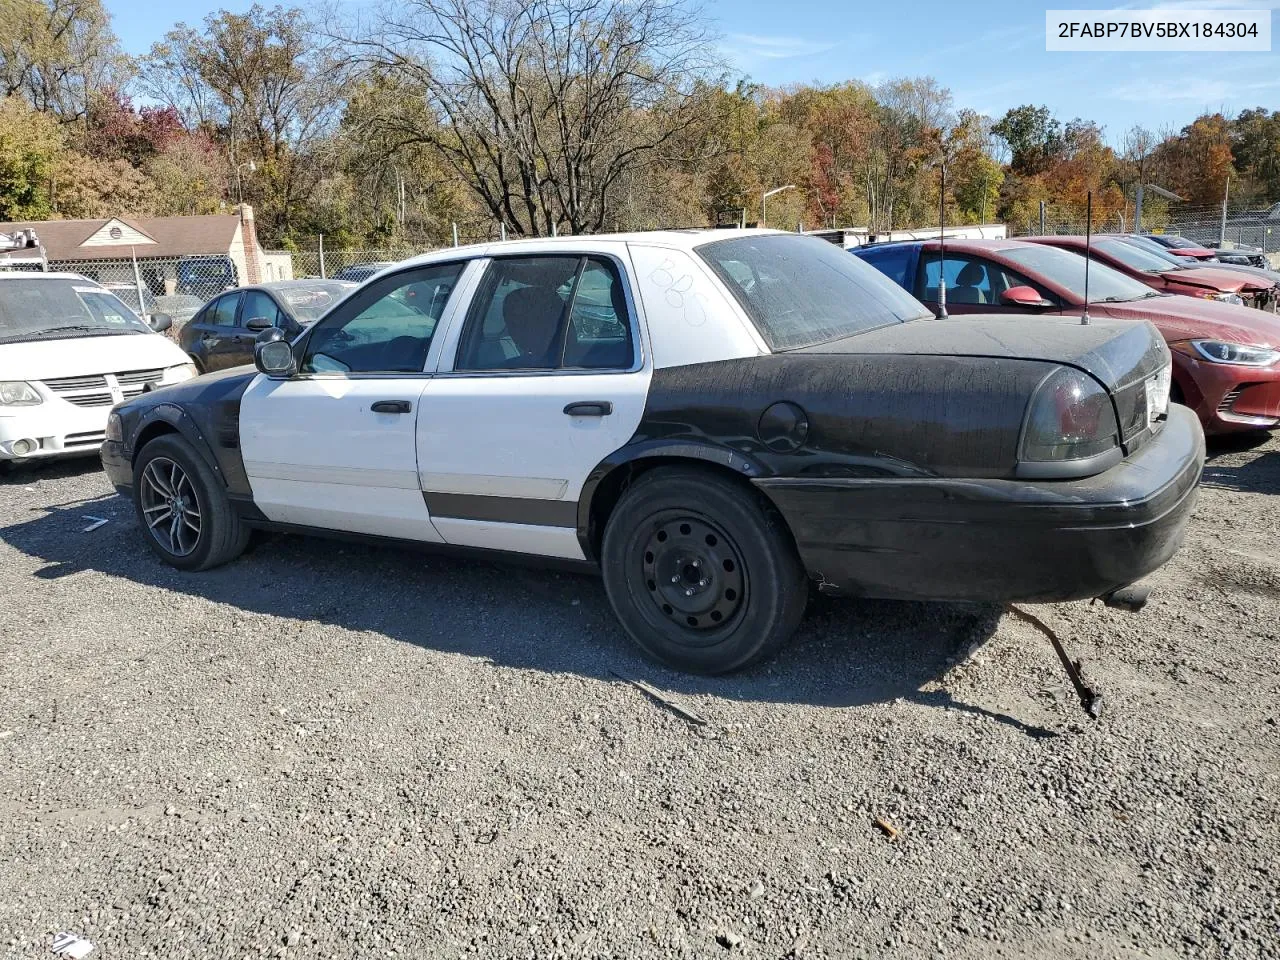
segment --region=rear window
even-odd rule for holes
[[[780,234],[768,234],[721,240],[695,249],[729,288],[773,351],[787,351],[824,343],[888,325],[932,316],[929,310],[877,270],[836,245],[814,237]]]
[[[913,265],[916,247],[904,244],[892,246],[854,250],[853,253],[879,270],[902,288],[911,290],[913,278],[909,276],[909,268]]]

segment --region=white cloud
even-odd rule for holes
[[[835,49],[838,44],[827,41],[815,41],[793,36],[771,36],[748,34],[729,34],[723,46],[724,52],[738,60],[777,60],[818,55]]]

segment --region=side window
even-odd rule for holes
[[[939,295],[940,276],[946,280],[948,303],[967,304],[990,304],[998,302],[984,261],[965,256],[949,255],[942,262],[935,253],[923,263],[923,300],[937,303]]]
[[[461,339],[455,370],[462,371],[585,369],[626,369],[632,365],[634,350],[621,277],[613,263],[607,259],[570,256],[541,256],[497,259],[491,263],[474,298]]]
[[[236,310],[241,296],[238,292],[220,297],[207,307],[203,319],[203,323],[230,327],[235,325],[236,317]]]
[[[583,369],[626,369],[632,366],[634,354],[625,297],[620,277],[612,261],[589,259],[581,271],[574,296],[562,356],[561,367]]]
[[[423,371],[434,332],[466,263],[459,262],[423,267],[390,275],[368,285],[318,322],[306,344],[300,369],[304,372],[373,373],[418,373]]]
[[[912,245],[902,244],[877,249],[873,248],[860,254],[861,258],[876,268],[895,283],[909,291],[911,290],[911,280],[908,273],[915,249]]]
[[[284,320],[274,300],[266,293],[256,290],[244,292],[244,297],[240,315],[240,326],[246,326],[250,320],[258,318],[265,318],[274,326],[284,326]]]

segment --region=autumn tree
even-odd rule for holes
[[[1008,146],[1011,155],[1010,166],[1013,173],[1019,176],[1031,176],[1043,171],[1061,148],[1062,140],[1061,126],[1046,106],[1023,105],[1009,110],[991,129],[993,133],[1002,139]]]
[[[0,96],[21,96],[34,108],[67,123],[83,120],[95,91],[121,85],[128,78],[128,63],[111,28],[109,16],[100,0],[3,0],[0,4]]]
[[[260,231],[281,235],[289,233],[319,182],[335,170],[329,139],[341,116],[343,75],[326,44],[322,44],[306,16],[299,9],[279,7],[268,9],[256,4],[242,15],[224,11],[208,16],[200,30],[180,24],[140,62],[140,81],[149,94],[174,109],[190,123],[202,124],[226,140],[233,170],[254,162],[253,176],[242,179],[244,197],[259,206]]]
[[[63,134],[53,116],[49,113],[34,111],[20,98],[12,96],[0,99],[0,221],[43,220],[53,212],[49,190],[51,177],[65,149]]]

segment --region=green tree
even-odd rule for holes
[[[999,137],[1007,144],[1011,154],[1011,171],[1020,176],[1031,176],[1043,171],[1062,147],[1061,125],[1052,116],[1047,106],[1024,105],[1009,110],[991,129],[992,133]]]
[[[6,97],[0,101],[0,220],[13,221],[46,219],[52,212],[50,189],[51,178],[66,150],[62,132],[52,115],[32,110],[18,97]]]

